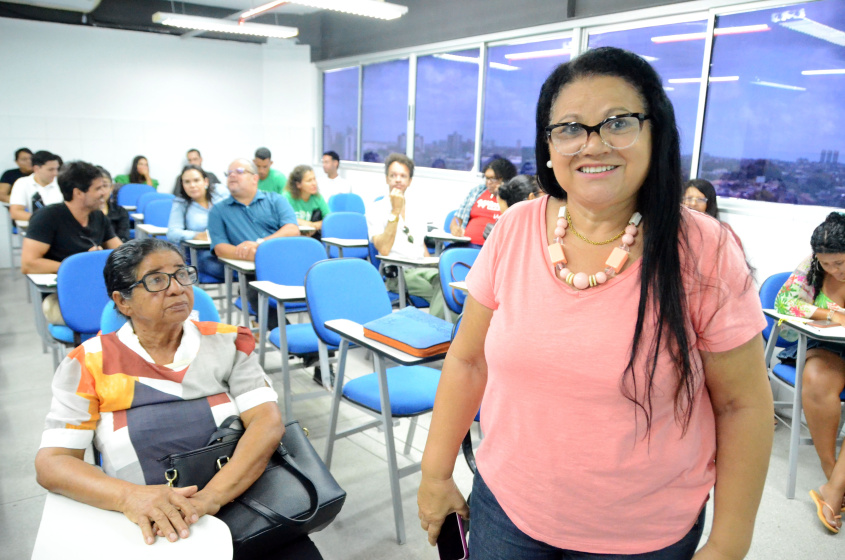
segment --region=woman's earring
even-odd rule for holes
[[[547,168],[551,169],[553,166],[552,161],[550,160],[548,160],[546,164]]]

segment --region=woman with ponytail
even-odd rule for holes
[[[827,481],[818,489],[810,492],[826,527],[833,532],[838,532],[841,526],[840,513],[845,492],[845,457],[841,453],[837,462],[836,446],[841,410],[841,394],[845,388],[845,345],[809,339],[803,373],[802,403],[808,426]],[[792,274],[776,296],[775,308],[778,313],[807,318],[830,321],[845,326],[845,221],[845,215],[834,211],[814,231],[811,238],[812,255],[805,259]],[[781,360],[794,360],[797,354],[797,345],[793,345],[779,354]]]

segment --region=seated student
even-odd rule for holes
[[[201,155],[198,149],[192,147],[186,154],[186,158],[189,165],[193,165],[203,169],[203,160]],[[208,178],[210,184],[219,184],[220,182],[216,175],[209,171],[205,171]]]
[[[157,189],[159,182],[155,179],[151,178],[148,161],[145,156],[139,155],[133,159],[131,169],[129,174],[123,174],[114,177],[114,182],[118,184],[147,184]]]
[[[430,255],[423,241],[427,231],[426,218],[418,208],[410,207],[406,202],[405,194],[412,181],[415,162],[404,154],[394,153],[388,156],[385,161],[386,182],[388,186],[388,195],[373,203],[367,211],[367,222],[370,239],[380,255],[407,258],[422,258]],[[411,295],[421,297],[430,303],[430,314],[445,319],[445,304],[439,282],[439,271],[435,268],[407,268],[404,273],[407,293]],[[394,277],[387,280],[387,289],[394,292],[398,291],[398,279]]]
[[[9,201],[10,205],[9,209],[11,218],[20,221],[28,221],[33,213],[47,205],[59,203],[63,201],[62,193],[56,180],[61,164],[59,156],[44,150],[33,153],[32,160],[33,173],[29,175],[18,179],[13,185]]]
[[[116,194],[110,173],[106,169],[101,166],[97,166],[106,181],[108,188],[106,200],[103,204],[100,209],[109,220],[116,236],[123,242],[127,242],[130,238],[130,220],[128,211],[117,203]]]
[[[535,176],[531,175],[517,175],[498,189],[498,203],[502,215],[511,206],[519,202],[527,200],[532,200],[541,193]],[[486,241],[496,223],[491,221],[485,228],[483,236]]]
[[[271,153],[269,149],[265,147],[261,147],[256,150],[253,162],[258,171],[259,182],[258,185],[259,190],[266,192],[271,192],[279,194],[283,194],[287,180],[284,174],[271,167],[273,163]]]
[[[217,185],[211,184],[206,171],[195,165],[188,165],[183,170],[174,188],[174,197],[168,224],[167,239],[176,244],[189,239],[208,240],[208,216],[212,206],[228,196],[228,190],[224,193],[217,189]],[[191,263],[203,272],[223,281],[224,277],[224,266],[209,250],[201,250],[197,252],[198,263]]]
[[[290,173],[284,194],[286,200],[290,203],[296,214],[298,225],[314,227],[316,231],[305,234],[320,239],[323,219],[330,213],[327,203],[319,191],[316,177],[312,168],[306,165],[301,165],[294,168]]]
[[[24,147],[15,151],[15,162],[18,168],[8,169],[0,177],[0,201],[9,202],[9,198],[12,186],[19,178],[32,174],[32,151]]]
[[[500,185],[517,175],[516,167],[507,158],[497,157],[487,163],[483,169],[485,183],[470,191],[461,207],[455,215],[450,228],[453,235],[470,237],[471,243],[480,247],[484,242],[483,232],[487,224],[494,223],[500,215],[500,211],[497,201],[497,193]]]
[[[689,181],[685,185],[685,193],[683,199],[683,205],[693,210],[707,214],[718,220],[730,232],[741,248],[743,248],[742,242],[730,225],[720,220],[717,202],[717,194],[715,188],[709,181],[702,179],[694,179]]]
[[[191,285],[197,282],[196,269],[186,266],[178,249],[166,241],[149,238],[128,242],[110,255],[103,272],[107,290],[118,311],[129,319],[118,331],[90,339],[72,351],[55,372],[53,398],[35,463],[37,481],[44,488],[95,507],[120,512],[138,526],[145,544],[154,544],[158,535],[172,542],[190,537],[190,527],[204,515],[213,515],[249,488],[264,471],[285,430],[271,382],[258,363],[254,340],[246,328],[189,320],[194,297]],[[160,457],[203,447],[226,417],[238,415],[246,429],[229,461],[200,492],[196,486],[181,488],[167,486]],[[276,551],[269,558],[297,560],[321,559],[321,554],[306,535]],[[102,470],[84,461],[85,451],[94,441],[102,456]],[[109,552],[120,557],[120,549]]]
[[[211,249],[217,257],[254,261],[257,247],[267,239],[272,238],[300,235],[294,210],[283,196],[258,190],[258,172],[253,162],[245,159],[237,159],[230,164],[226,174],[230,197],[213,206],[208,217],[208,227]],[[253,309],[258,310],[257,293],[253,290],[248,290],[246,297]],[[276,313],[269,313],[267,327],[271,330],[278,325]],[[255,280],[254,275],[248,275],[248,280]]]
[[[24,274],[37,273],[57,273],[61,262],[67,257],[82,252],[116,248],[121,245],[121,240],[115,235],[110,222],[100,210],[107,197],[108,187],[101,171],[90,163],[76,161],[68,164],[59,176],[58,183],[64,198],[63,203],[46,206],[33,215],[22,245],[21,270]],[[56,294],[49,294],[42,302],[43,311],[48,323],[61,325],[65,324],[60,312]]]
[[[322,155],[321,162],[323,170],[326,174],[326,178],[321,187],[321,192],[326,200],[336,194],[352,192],[351,184],[339,175],[338,171],[340,163],[340,158],[336,151],[327,151]]]

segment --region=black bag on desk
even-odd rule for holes
[[[222,508],[215,516],[225,522],[232,533],[234,558],[247,558],[268,553],[302,536],[322,529],[332,522],[342,508],[346,496],[314,449],[298,421],[287,423],[285,433],[279,446],[271,458],[264,473],[240,496]],[[231,415],[211,437],[208,446],[189,452],[170,455],[161,459],[166,469],[165,476],[169,484],[180,488],[196,484],[201,490],[221,467],[227,463],[244,431],[231,427],[239,417]]]

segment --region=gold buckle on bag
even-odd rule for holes
[[[216,463],[218,471],[222,469],[229,461],[229,457],[227,456],[222,456],[217,459]]]
[[[178,477],[178,471],[175,469],[169,469],[165,471],[165,477],[167,481],[167,487],[173,487],[174,483]]]

